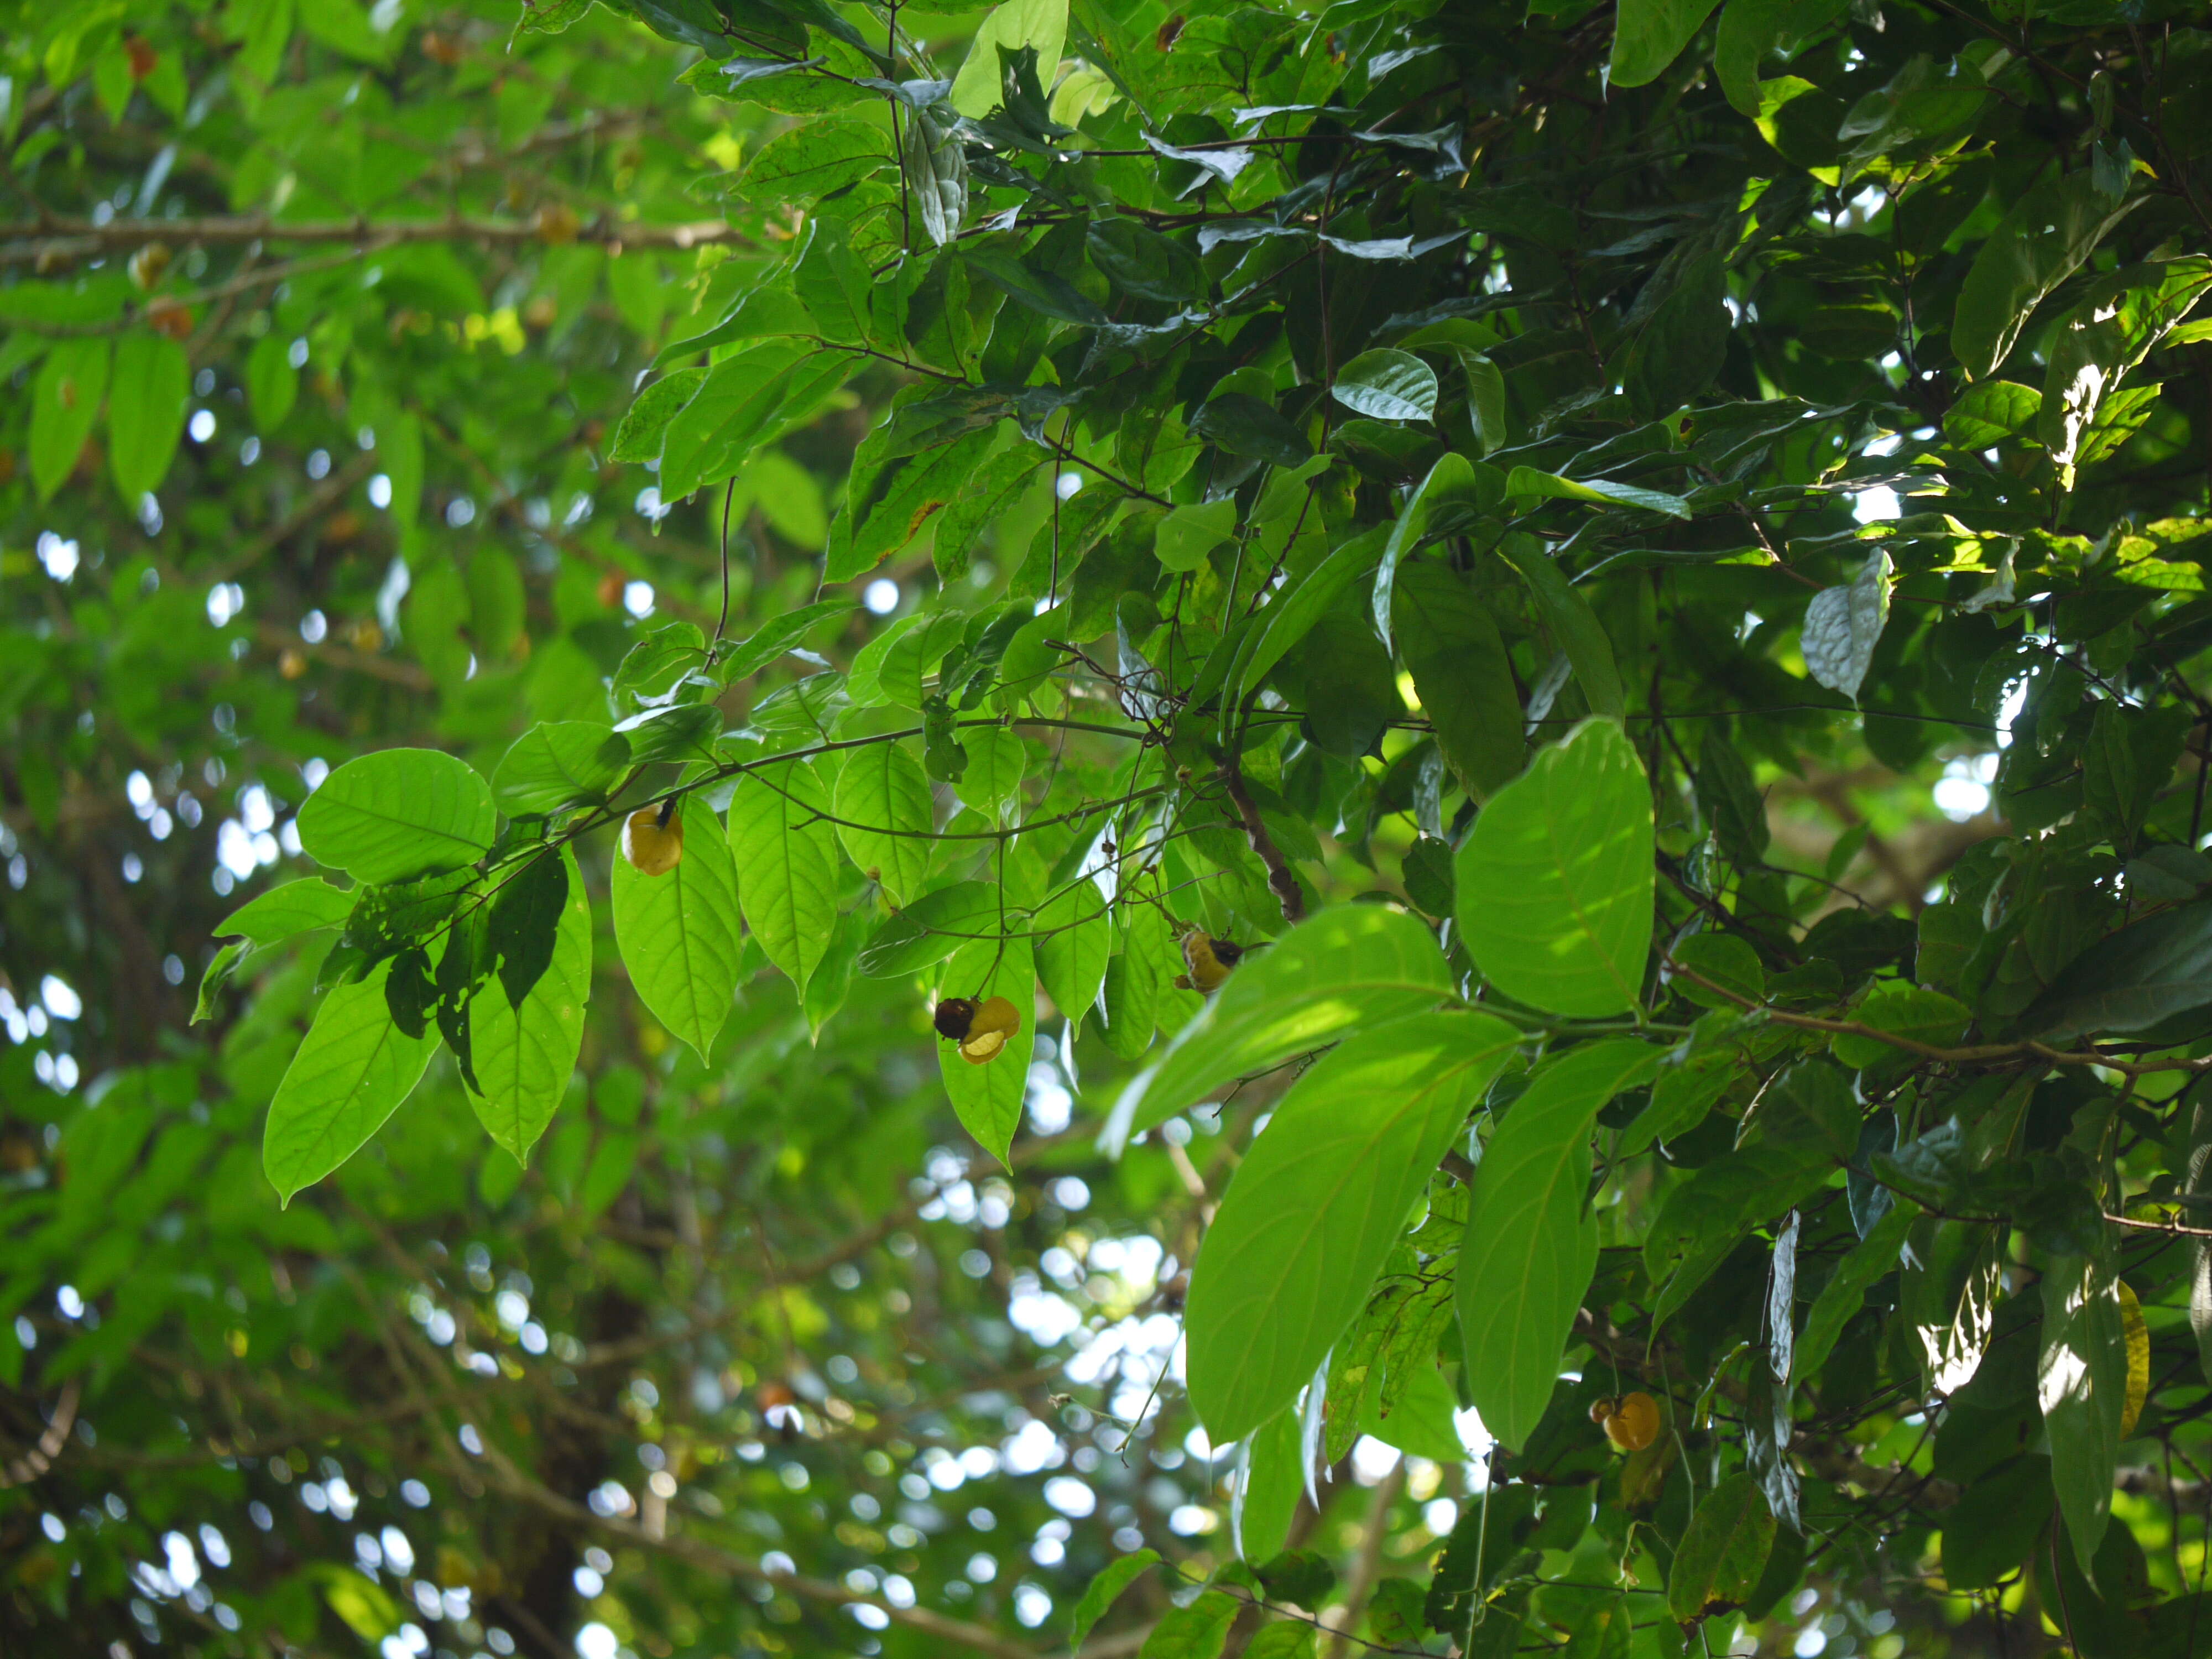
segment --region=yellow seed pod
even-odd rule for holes
[[[1626,1395],[1617,1402],[1616,1408],[1604,1418],[1601,1425],[1608,1440],[1617,1450],[1626,1453],[1638,1452],[1651,1445],[1658,1437],[1662,1425],[1658,1405],[1650,1395],[1639,1391]]]
[[[684,849],[683,820],[680,814],[671,814],[665,824],[661,822],[663,808],[647,807],[629,815],[622,831],[621,848],[623,858],[641,874],[651,878],[667,874],[681,861]]]

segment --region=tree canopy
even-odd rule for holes
[[[7,0],[0,5],[0,1650],[26,1655],[1299,1656],[2212,1654],[2212,33],[2182,0],[1023,0],[941,12],[868,0]]]

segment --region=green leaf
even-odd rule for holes
[[[2055,1500],[2050,1458],[2038,1454],[2015,1457],[1980,1476],[1961,1493],[1957,1504],[1942,1516],[1942,1565],[1946,1583],[1963,1589],[1988,1589],[2011,1577],[2033,1549],[2048,1522]]]
[[[2042,1280],[2043,1322],[2038,1365],[2038,1397],[2049,1440],[2052,1485],[2081,1571],[2094,1583],[2094,1563],[2111,1516],[2113,1482],[2128,1389],[2128,1353],[2118,1280],[2094,1257],[2056,1256],[2046,1266]]]
[[[1887,549],[1878,549],[1869,556],[1850,584],[1826,588],[1815,594],[1807,608],[1802,634],[1802,647],[1808,671],[1818,683],[1856,701],[1885,626],[1888,611],[1892,562]]]
[[[947,957],[970,939],[984,935],[997,938],[1004,901],[1000,890],[981,881],[957,882],[928,893],[882,924],[861,950],[857,964],[860,973],[870,977],[901,977],[922,971]]]
[[[1360,1399],[1358,1431],[1411,1455],[1448,1465],[1464,1461],[1468,1452],[1456,1428],[1457,1397],[1435,1362],[1433,1340],[1425,1352],[1418,1352],[1383,1381],[1402,1386],[1387,1390],[1374,1385],[1373,1373]]]
[[[1699,809],[1726,854],[1740,865],[1755,866],[1764,860],[1771,835],[1764,801],[1744,757],[1731,743],[1719,722],[1709,722],[1699,749],[1694,787]]]
[[[1012,730],[1000,726],[970,726],[961,731],[957,741],[968,761],[957,781],[960,800],[971,810],[994,821],[1001,817],[1008,805],[1018,800],[1027,761],[1021,740]]]
[[[963,248],[961,256],[972,273],[981,276],[1022,306],[1055,320],[1088,328],[1107,322],[1106,313],[1091,300],[1058,273],[1036,268],[1005,247],[984,245]]]
[[[1832,21],[1843,9],[1846,0],[1728,0],[1716,34],[1715,71],[1733,108],[1754,122],[1761,114],[1758,74],[1762,61],[1774,52],[1807,38]]]
[[[968,1061],[953,1042],[937,1042],[942,1079],[957,1117],[977,1143],[1009,1169],[1011,1141],[1020,1126],[1036,1032],[1034,962],[1029,939],[1016,934],[1004,939],[987,939],[970,941],[956,952],[942,975],[943,994],[980,1000],[1002,995],[1013,1004],[1022,1020],[1021,1029],[994,1059],[981,1064]]]
[[[1757,953],[1748,943],[1732,933],[1698,933],[1676,944],[1670,953],[1674,963],[1688,972],[1674,976],[1674,988],[1688,1000],[1707,1008],[1727,1008],[1738,1005],[1699,981],[1703,980],[1756,1004],[1765,998],[1765,973]]]
[[[2033,435],[2044,396],[2037,388],[2011,381],[1985,379],[1969,387],[1944,414],[1943,428],[1946,438],[1958,448],[1975,450],[1990,448],[2008,439]]]
[[[918,711],[929,698],[929,678],[947,653],[959,644],[968,623],[965,615],[950,610],[917,612],[898,620],[856,653],[848,678],[848,691],[856,707],[887,702]]]
[[[1611,643],[1586,599],[1567,580],[1541,543],[1534,536],[1508,535],[1499,543],[1498,552],[1522,575],[1550,630],[1567,655],[1591,713],[1618,719],[1625,713],[1626,698]]]
[[[30,471],[40,501],[50,500],[72,471],[97,419],[107,388],[112,356],[112,343],[105,337],[77,337],[58,340],[50,348],[33,384],[28,438]]]
[[[1238,1556],[1253,1565],[1271,1560],[1282,1552],[1306,1479],[1299,1413],[1285,1409],[1254,1433],[1240,1449],[1231,1509],[1231,1534]]]
[[[1509,1450],[1518,1451],[1551,1401],[1565,1343],[1595,1267],[1599,1227],[1584,1204],[1592,1164],[1590,1139],[1597,1113],[1621,1091],[1646,1080],[1656,1072],[1664,1051],[1642,1042],[1614,1039],[1577,1047],[1540,1070],[1490,1139],[1479,1164],[1456,1279],[1459,1319],[1466,1349],[1466,1387],[1486,1426]]]
[[[509,1005],[519,1007],[550,967],[572,890],[563,865],[550,854],[538,853],[519,866],[501,872],[489,906],[489,944],[496,960],[496,970]]]
[[[1227,392],[1212,396],[1191,416],[1188,430],[1209,441],[1227,453],[1285,467],[1296,467],[1311,458],[1314,450],[1303,434],[1271,404],[1244,392]]]
[[[1796,1146],[1782,1148],[1760,1147],[1735,1152],[1704,1167],[1669,1194],[1647,1234],[1644,1249],[1646,1276],[1662,1288],[1652,1304],[1652,1326],[1656,1329],[1675,1313],[1717,1268],[1749,1229],[1784,1212],[1824,1185],[1834,1166],[1827,1158]]]
[[[1620,0],[1613,44],[1606,78],[1613,86],[1639,87],[1658,78],[1681,52],[1713,9],[1717,0]]]
[[[858,359],[848,353],[820,350],[796,339],[773,339],[757,343],[716,365],[690,399],[671,418],[661,446],[659,485],[664,500],[672,504],[701,487],[723,482],[741,470],[753,452],[812,416],[842,385]]]
[[[278,331],[270,331],[257,341],[248,356],[245,377],[250,407],[255,422],[264,432],[280,430],[296,401],[300,373],[289,360],[292,341]]]
[[[492,791],[498,809],[510,816],[549,813],[573,806],[602,802],[631,763],[629,739],[599,722],[574,721],[538,723],[510,746],[493,775]]]
[[[1848,1016],[1856,1023],[1936,1047],[1948,1048],[1958,1044],[1970,1024],[1970,1012],[1954,999],[1942,993],[1897,981],[1878,985]],[[1907,1052],[1874,1038],[1839,1033],[1832,1040],[1834,1056],[1846,1066],[1863,1067],[1908,1057]]]
[[[1795,1342],[1790,1381],[1794,1384],[1808,1381],[1818,1375],[1850,1320],[1860,1310],[1865,1293],[1878,1279],[1896,1268],[1907,1233],[1922,1212],[1914,1201],[1899,1196],[1864,1238],[1856,1243],[1831,1275],[1805,1318],[1803,1328]]]
[[[1294,569],[1259,617],[1230,669],[1224,687],[1223,703],[1225,713],[1233,714],[1249,690],[1258,687],[1286,654],[1309,635],[1348,588],[1373,567],[1383,550],[1385,538],[1379,527],[1343,543],[1312,566],[1302,571]]]
[[[399,747],[363,756],[337,768],[307,800],[297,817],[302,846],[319,864],[344,870],[363,884],[382,884],[476,862],[491,846],[497,819],[491,791],[480,775],[455,757],[438,750]]]
[[[1687,520],[1692,514],[1688,503],[1679,496],[1605,479],[1575,480],[1522,465],[1514,467],[1506,477],[1505,495],[1566,499],[1602,505],[1628,507]]]
[[[1131,1081],[1116,1102],[1101,1142],[1116,1152],[1131,1134],[1167,1120],[1233,1078],[1272,1068],[1294,1055],[1322,1047],[1362,1024],[1377,1024],[1434,1006],[1454,994],[1451,973],[1427,927],[1412,915],[1380,906],[1347,905],[1321,911],[1246,960],[1152,1066]]]
[[[908,905],[917,897],[929,867],[935,811],[929,783],[912,750],[899,743],[880,743],[857,750],[848,755],[836,782],[834,813],[840,821],[836,833],[856,866],[880,884],[893,906]]]
[[[392,968],[387,962],[358,981],[339,985],[328,994],[274,1093],[264,1132],[264,1168],[283,1201],[334,1171],[363,1146],[415,1087],[437,1045],[435,1037],[409,1038],[398,1030],[387,1012],[385,981]]]
[[[1705,392],[1722,369],[1733,325],[1725,304],[1727,263],[1719,252],[1706,252],[1685,264],[1619,359],[1618,373],[1634,410],[1647,419],[1668,416]]]
[[[1443,755],[1472,798],[1485,801],[1520,775],[1527,761],[1523,714],[1508,652],[1492,617],[1493,607],[1465,579],[1440,566],[1423,563],[1401,567],[1393,583],[1398,650]]]
[[[1005,0],[987,15],[976,30],[946,99],[954,110],[974,119],[990,116],[1003,102],[1000,50],[1012,53],[1025,46],[1034,48],[1045,80],[1049,82],[1061,58],[1068,21],[1068,0]]]
[[[167,474],[182,434],[191,375],[191,365],[183,346],[167,337],[133,331],[116,341],[108,392],[110,459],[113,478],[126,503],[135,511],[141,496],[157,489]]]
[[[1219,501],[1188,504],[1174,508],[1158,521],[1154,532],[1154,555],[1164,569],[1179,573],[1196,570],[1213,548],[1234,537],[1238,518],[1237,502],[1226,496]]]
[[[1315,1659],[1316,1653],[1316,1626],[1300,1619],[1284,1618],[1262,1625],[1243,1650],[1243,1659]]]
[[[1496,469],[1483,467],[1480,471],[1456,452],[1446,453],[1434,464],[1399,514],[1380,552],[1372,597],[1374,628],[1386,647],[1393,645],[1396,607],[1393,599],[1397,571],[1428,538],[1464,520],[1471,521],[1486,506],[1497,504]]]
[[[1102,989],[1111,946],[1111,934],[1105,901],[1094,882],[1085,877],[1054,894],[1035,914],[1031,925],[1036,933],[1035,954],[1039,979],[1061,1015],[1077,1020],[1097,1002]]]
[[[610,460],[634,465],[655,459],[660,453],[668,426],[709,376],[708,368],[686,367],[662,375],[636,395],[617,428],[607,452]]]
[[[611,898],[617,942],[635,993],[653,1015],[706,1060],[732,1006],[744,944],[736,872],[726,842],[711,810],[694,795],[679,807],[684,838],[684,855],[673,869],[660,877],[646,877],[617,854],[611,876]]]
[[[1668,1607],[1678,1622],[1686,1624],[1743,1605],[1757,1586],[1778,1528],[1754,1476],[1741,1471],[1724,1479],[1700,1501],[1681,1539],[1668,1574]]]
[[[1549,1012],[1584,1018],[1632,1010],[1641,993],[1653,921],[1654,834],[1650,796],[1642,763],[1620,725],[1594,719],[1580,725],[1562,744],[1541,752],[1523,777],[1498,793],[1482,811],[1457,858],[1458,915],[1468,949],[1486,977],[1509,995]]]
[[[938,520],[932,557],[940,580],[948,582],[967,575],[981,533],[1015,506],[1027,492],[1044,458],[1035,447],[1022,442],[988,458],[975,472]]]
[[[897,459],[888,465],[865,500],[847,499],[832,526],[825,580],[833,583],[854,580],[907,545],[936,516],[960,499],[975,470],[997,441],[994,432],[985,429],[969,433],[933,451]]]
[[[2002,364],[2038,305],[2087,258],[2112,228],[2146,198],[2141,196],[2115,203],[2087,168],[2069,175],[2051,171],[2019,198],[1982,245],[1959,291],[1950,337],[1951,348],[1969,379],[1986,379]]]
[[[772,963],[803,992],[826,948],[835,926],[837,858],[825,793],[811,764],[791,762],[747,773],[732,799],[728,815],[728,842],[738,872],[738,891],[745,921]]]
[[[2098,941],[2069,963],[2021,1018],[2022,1028],[2049,1042],[2060,1042],[2092,1033],[2137,1031],[2212,1003],[2212,902],[2198,902],[2161,911]]]
[[[885,130],[860,121],[817,118],[791,129],[763,145],[746,167],[737,185],[748,200],[768,206],[813,201],[896,165]]]
[[[234,940],[221,946],[210,959],[198,988],[191,1024],[198,1024],[213,1018],[217,1008],[220,991],[256,947],[251,940]]]
[[[1375,348],[1361,353],[1340,367],[1330,388],[1333,398],[1358,413],[1372,418],[1396,422],[1431,420],[1434,414],[1439,386],[1434,372],[1418,356],[1390,348]]]
[[[1139,1577],[1164,1559],[1158,1551],[1146,1547],[1113,1559],[1093,1577],[1071,1613],[1070,1650],[1079,1651],[1092,1629],[1119,1597]]]
[[[1206,1589],[1188,1606],[1170,1607],[1156,1625],[1139,1651],[1139,1659],[1219,1659],[1231,1627],[1246,1602],[1219,1589]]]
[[[592,924],[587,893],[572,852],[564,848],[557,859],[541,861],[559,872],[564,894],[549,962],[517,1005],[504,996],[477,994],[468,1006],[471,1065],[477,1088],[471,1103],[492,1139],[523,1163],[561,1103],[580,1053],[592,969]]]
[[[285,884],[262,894],[228,915],[212,930],[216,937],[242,937],[256,946],[269,946],[309,930],[343,926],[359,895],[313,877]]]
[[[1519,1039],[1512,1028],[1485,1014],[1417,1014],[1352,1036],[1315,1065],[1285,1094],[1237,1172],[1200,1248],[1189,1288],[1188,1375],[1191,1402],[1217,1443],[1243,1437],[1289,1404],[1360,1308],[1409,1211],[1475,1103]]]

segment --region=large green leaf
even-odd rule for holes
[[[1071,1614],[1071,1648],[1079,1650],[1092,1628],[1130,1584],[1163,1559],[1156,1550],[1142,1548],[1109,1561],[1091,1581]]]
[[[2212,1003],[2212,902],[2197,902],[2160,912],[2098,941],[2074,959],[2022,1016],[2021,1026],[2049,1042],[2062,1042],[2092,1033],[2139,1031]]]
[[[952,1042],[938,1042],[941,1075],[957,1115],[971,1136],[1003,1164],[1009,1164],[1011,1141],[1020,1125],[1036,1034],[1034,960],[1029,940],[1018,935],[1001,940],[981,939],[969,942],[955,953],[941,976],[942,994],[980,1000],[1002,996],[1015,1005],[1022,1028],[994,1058],[981,1064],[970,1063]]]
[[[1526,763],[1523,713],[1507,648],[1498,633],[1492,604],[1460,576],[1439,566],[1423,563],[1401,566],[1395,575],[1394,610],[1400,654],[1445,757],[1471,794],[1484,799],[1519,775]]]
[[[1674,61],[1713,9],[1717,0],[1620,0],[1607,80],[1614,86],[1638,87],[1653,81]]]
[[[1979,380],[1994,373],[2008,355],[2037,306],[2087,258],[2112,228],[2142,201],[2142,197],[2115,201],[2090,168],[2072,173],[2048,173],[2017,200],[1982,246],[1959,291],[1950,337],[1951,348],[1968,377]]]
[[[509,747],[493,775],[493,793],[498,808],[510,815],[553,812],[565,807],[601,801],[630,763],[629,741],[599,721],[540,722]]]
[[[1104,897],[1093,881],[1082,878],[1053,895],[1034,915],[1035,956],[1039,979],[1061,1015],[1076,1020],[1098,1000],[1113,943]]]
[[[810,763],[797,762],[760,769],[743,778],[728,811],[728,843],[738,872],[738,892],[745,921],[771,961],[803,991],[829,945],[836,922],[837,856],[828,817],[829,804],[818,775]]]
[[[1217,1443],[1243,1437],[1289,1404],[1358,1310],[1410,1210],[1477,1100],[1518,1040],[1513,1029],[1485,1014],[1419,1014],[1360,1033],[1320,1061],[1286,1093],[1239,1169],[1203,1242],[1192,1276],[1187,1311],[1188,1389],[1193,1405]]]
[[[1668,1573],[1668,1607],[1678,1622],[1686,1624],[1744,1605],[1758,1584],[1778,1528],[1754,1476],[1740,1471],[1721,1481],[1698,1504],[1677,1549]]]
[[[617,942],[635,993],[658,1019],[706,1060],[732,1006],[744,940],[737,881],[729,848],[710,809],[695,796],[686,797],[681,808],[684,854],[674,868],[660,877],[646,876],[617,854],[611,877],[611,898]]]
[[[134,510],[141,496],[157,489],[167,472],[182,434],[192,370],[184,348],[172,338],[134,331],[116,342],[108,392],[111,469],[118,488]]]
[[[337,986],[329,993],[278,1085],[270,1107],[264,1133],[264,1168],[283,1201],[337,1169],[369,1139],[412,1091],[438,1045],[434,1035],[410,1038],[398,1028],[386,1007],[386,984],[393,964],[386,961],[360,981]]]
[[[1451,975],[1426,927],[1408,913],[1376,906],[1344,906],[1321,912],[1249,957],[1155,1063],[1130,1083],[1116,1101],[1103,1139],[1117,1150],[1132,1133],[1164,1121],[1237,1076],[1268,1069],[1297,1054],[1324,1046],[1363,1024],[1370,1025],[1433,1006],[1454,994]]]
[[[1448,452],[1434,464],[1399,513],[1376,559],[1376,570],[1371,599],[1375,629],[1386,646],[1393,644],[1399,609],[1394,599],[1397,573],[1432,532],[1456,520],[1470,520],[1486,504],[1496,504],[1496,469],[1485,468],[1479,474],[1474,465],[1455,452]]]
[[[860,952],[856,966],[862,975],[873,977],[898,977],[920,971],[942,961],[970,939],[981,937],[998,938],[1008,915],[1002,890],[979,881],[962,881],[931,891],[879,926]]]
[[[988,116],[1001,105],[1002,95],[1000,50],[1011,53],[1026,46],[1033,48],[1048,85],[1060,60],[1068,23],[1068,0],[1004,0],[987,15],[975,32],[946,99],[956,111],[972,118]]]
[[[301,810],[297,822],[302,846],[319,864],[344,870],[362,883],[380,884],[473,863],[491,848],[497,817],[490,789],[481,775],[459,758],[439,750],[399,747],[362,756],[333,770]]]
[[[1644,1042],[1613,1040],[1576,1047],[1542,1069],[1514,1103],[1486,1148],[1477,1174],[1455,1285],[1468,1392],[1486,1428],[1510,1450],[1518,1450],[1550,1403],[1565,1344],[1595,1269],[1598,1243],[1597,1219],[1585,1209],[1592,1160],[1590,1137],[1597,1113],[1620,1091],[1650,1079],[1665,1052]]]
[[[258,947],[270,945],[308,930],[343,926],[354,907],[357,895],[317,878],[311,878],[288,883],[265,892],[229,915],[213,931],[216,937],[242,937]]]
[[[2041,1281],[2043,1318],[2037,1389],[2051,1456],[2051,1481],[2082,1573],[2094,1580],[2094,1562],[2111,1517],[2114,1474],[2128,1391],[2128,1354],[2118,1279],[2094,1257],[2060,1256],[2049,1262]]]
[[[501,994],[482,992],[469,1003],[469,1039],[473,1073],[481,1092],[471,1097],[477,1116],[495,1142],[523,1162],[562,1102],[580,1048],[592,969],[592,927],[589,900],[572,851],[564,849],[550,864],[564,877],[565,890],[550,961],[518,1005]]]
[[[1413,354],[1389,348],[1377,348],[1362,353],[1340,367],[1329,389],[1335,400],[1370,418],[1398,422],[1430,419],[1435,411],[1439,386],[1434,371]]]
[[[1457,911],[1468,947],[1486,977],[1510,996],[1553,1012],[1583,1018],[1621,1013],[1638,1006],[1653,926],[1654,831],[1650,787],[1640,760],[1618,723],[1592,719],[1561,744],[1541,752],[1523,777],[1498,793],[1484,809],[1456,860]]]
[[[903,906],[916,897],[928,871],[934,810],[929,783],[914,752],[900,743],[881,743],[862,748],[848,755],[836,782],[834,811],[839,836],[854,864],[877,878],[892,904]]]

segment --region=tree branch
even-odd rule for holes
[[[86,218],[46,216],[0,240],[0,264],[30,264],[129,250],[152,244],[171,246],[342,243],[358,246],[363,252],[407,243],[465,241],[505,246],[574,241],[604,246],[611,252],[625,249],[690,250],[711,245],[753,245],[751,238],[722,220],[663,224],[625,222],[602,214],[572,228],[539,215],[530,219],[471,218],[458,215],[424,220],[282,220],[260,214],[151,219],[116,219],[101,225]]]

